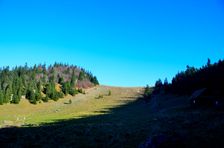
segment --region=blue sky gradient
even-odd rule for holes
[[[27,62],[30,65],[41,63],[52,64],[56,61],[81,66],[93,72],[98,78],[101,84],[120,86],[144,86],[147,84],[153,85],[158,78],[164,79],[166,77],[170,80],[179,70],[184,70],[187,65],[199,67],[206,63],[208,57],[214,62],[224,58],[224,0],[156,0],[152,1],[148,0],[74,0],[19,0],[0,0],[0,66],[7,66],[23,65]]]

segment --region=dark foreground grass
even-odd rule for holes
[[[109,113],[103,114],[105,115],[100,115],[77,119],[64,120],[56,121],[53,123],[43,124],[37,127],[28,126],[24,127],[16,128],[6,128],[0,130],[0,142],[1,146],[20,147],[137,147],[141,141],[145,139],[148,136],[149,130],[147,127],[150,123],[146,118],[149,111],[147,104],[140,100],[115,108],[110,109]]]

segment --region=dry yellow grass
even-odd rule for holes
[[[42,103],[35,105],[30,104],[27,100],[23,99],[21,100],[20,104],[16,105],[12,104],[8,104],[0,106],[0,127],[9,126],[19,126],[27,124],[37,124],[45,122],[54,122],[55,120],[75,118],[80,118],[93,115],[105,113],[107,112],[106,108],[112,108],[128,102],[126,101],[135,101],[136,99],[142,91],[142,88],[130,88],[114,87],[102,86],[98,86],[93,88],[87,89],[85,90],[86,94],[79,94],[74,97],[68,96],[55,102],[50,100],[48,103]],[[99,94],[105,96],[101,99],[95,99]],[[109,91],[111,91],[111,96],[108,96]],[[68,103],[71,98],[72,104]]]

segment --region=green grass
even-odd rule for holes
[[[126,91],[125,93],[126,88],[120,88],[100,87],[96,87],[86,90],[85,89],[86,94],[80,94],[74,97],[70,96],[60,100],[56,102],[54,101],[50,101],[46,103],[43,103],[35,105],[30,104],[27,100],[23,99],[19,105],[9,104],[0,106],[0,126],[20,126],[26,124],[33,124],[48,123],[53,122],[56,120],[64,119],[79,118],[96,115],[103,113],[99,111],[101,111],[108,107],[112,108],[120,105],[129,99],[123,99],[121,95],[126,96]],[[134,98],[131,100],[135,100],[137,98],[135,90],[136,91],[142,88],[131,88],[135,91],[129,95],[133,95]],[[109,89],[113,89],[117,92],[113,95],[108,96]],[[71,99],[72,103],[68,103]],[[11,125],[7,125],[8,122]]]
[[[33,136],[38,135],[52,137],[60,137],[62,134],[66,139],[66,144],[70,145],[74,145],[77,147],[82,147],[89,146],[96,147],[97,145],[105,147],[120,147],[124,141],[128,142],[127,146],[137,146],[147,135],[149,130],[146,130],[142,133],[144,126],[147,126],[145,118],[149,109],[144,103],[137,101],[144,89],[140,88],[125,88],[100,86],[86,91],[86,94],[80,94],[75,97],[69,97],[57,102],[51,101],[48,103],[44,103],[35,105],[31,105],[27,102],[23,100],[18,106],[12,105],[1,106],[1,117],[0,121],[11,121],[9,125],[24,126],[18,129],[22,129],[22,133],[19,132],[19,136],[26,136],[29,132],[33,133]],[[14,121],[16,117],[26,117],[25,122]],[[45,127],[49,128],[50,133],[43,133]],[[41,139],[44,141],[37,141],[41,144],[46,144],[48,141]],[[94,98],[101,95],[104,97],[100,99],[96,99]],[[72,100],[72,104],[64,103],[69,101],[70,98]],[[108,95],[110,91],[114,92]],[[20,139],[21,143],[25,142]],[[53,132],[51,128],[54,128]],[[107,143],[106,140],[110,140]],[[75,140],[70,140],[74,138]],[[4,117],[8,116],[8,118]]]
[[[52,101],[36,105],[31,105],[27,102],[23,101],[18,105],[12,105],[0,106],[0,120],[3,126],[20,126],[17,128],[8,128],[0,130],[0,143],[2,147],[9,146],[7,141],[13,141],[10,146],[23,147],[98,147],[137,147],[148,138],[157,135],[164,134],[183,138],[183,144],[187,147],[209,147],[215,144],[220,147],[224,146],[222,138],[224,135],[224,112],[212,110],[196,110],[189,107],[187,96],[161,95],[157,95],[148,102],[139,98],[144,90],[141,88],[125,88],[101,86],[86,90],[86,94],[80,94],[74,97],[68,97],[57,102]],[[100,95],[104,95],[103,99],[94,99]],[[71,98],[73,104],[67,104]],[[112,92],[110,96],[108,94],[109,90]],[[25,115],[25,121],[22,121]]]

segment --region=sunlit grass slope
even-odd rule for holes
[[[9,104],[0,106],[0,127],[9,126],[18,126],[30,124],[37,125],[41,123],[46,123],[53,122],[57,120],[66,119],[87,117],[89,116],[101,114],[107,114],[108,109],[117,107],[126,103],[130,101],[135,101],[139,97],[142,92],[142,88],[126,88],[116,87],[99,86],[85,90],[85,94],[79,94],[75,97],[69,96],[56,102],[50,101],[47,103],[42,103],[35,105],[30,104],[26,99],[22,99],[19,105]],[[103,96],[103,98],[99,98],[99,96]],[[69,100],[72,101],[71,105]],[[111,95],[108,93],[111,92]]]

